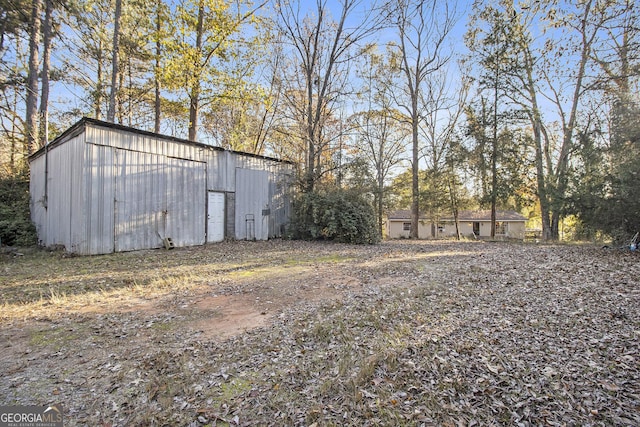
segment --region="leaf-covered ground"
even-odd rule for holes
[[[388,242],[370,247],[283,241],[265,242],[237,242],[168,251],[147,251],[96,257],[65,257],[58,253],[37,252],[0,257],[0,405],[63,403],[66,425],[354,425],[413,425],[440,426],[477,425],[640,426],[640,255],[597,247],[473,242]]]

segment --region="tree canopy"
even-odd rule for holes
[[[537,217],[545,239],[559,239],[562,220],[573,216],[584,236],[609,236],[623,241],[640,230],[640,210],[636,160],[639,149],[640,16],[637,6],[630,0],[570,0],[514,3],[506,0],[475,0],[473,4],[429,1],[297,0],[237,0],[0,0],[0,177],[25,176],[28,156],[84,115],[227,148],[294,160],[298,170],[298,188],[302,193],[321,194],[327,187],[358,191],[373,204],[378,232],[382,233],[385,210],[412,209],[412,237],[417,237],[417,219],[425,214],[434,220],[460,207],[513,208]]]

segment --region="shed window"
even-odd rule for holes
[[[411,227],[411,223],[409,222],[404,222],[403,225],[403,231],[410,231]]]

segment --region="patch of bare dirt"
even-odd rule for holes
[[[213,297],[207,297],[195,303],[194,309],[201,311],[203,313],[212,312],[210,316],[198,316],[200,318],[191,322],[188,326],[196,331],[202,333],[201,338],[206,340],[217,339],[225,339],[242,332],[265,325],[268,320],[266,311],[260,311],[254,306],[255,302],[249,297],[217,296]]]

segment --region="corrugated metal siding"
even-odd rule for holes
[[[85,224],[80,203],[81,197],[82,151],[84,147],[81,135],[68,141],[64,144],[54,147],[49,153],[47,199],[47,208],[45,217],[46,236],[43,242],[45,246],[64,245],[67,250],[76,251],[74,237],[77,233],[81,233]]]
[[[114,244],[115,226],[114,222],[115,178],[115,148],[86,144],[85,157],[84,193],[85,197],[83,204],[86,214],[87,222],[85,238],[79,244],[78,252],[85,254],[99,254],[110,253],[114,251]]]
[[[116,160],[117,168],[115,200],[115,251],[124,251],[162,247],[164,238],[170,237],[176,246],[200,245],[205,243],[206,211],[206,168],[204,163],[124,150],[116,150]]]
[[[196,162],[180,159],[169,158],[166,177],[167,182],[166,229],[166,237],[171,237],[176,246],[200,245],[206,242],[206,172],[204,163]]]
[[[269,188],[269,197],[271,209],[269,220],[269,238],[274,238],[281,237],[285,231],[285,227],[290,217],[290,207],[288,190],[292,176],[286,174],[286,170],[283,171],[275,171],[270,173]]]
[[[154,154],[197,161],[205,161],[207,156],[207,151],[206,147],[202,147],[192,144],[164,139],[134,132],[97,126],[88,124],[86,132],[86,142],[117,148]]]
[[[45,186],[44,182],[46,178],[45,173],[45,154],[33,160],[30,164],[30,208],[31,220],[35,225],[40,245],[46,245],[47,235],[46,219],[47,213],[45,206]]]
[[[207,186],[209,191],[215,191],[224,192],[233,191],[232,181],[229,180],[227,172],[229,161],[229,153],[225,151],[209,150],[207,158]],[[232,163],[232,170],[235,171],[235,167]]]
[[[267,171],[236,168],[235,224],[236,228],[235,233],[236,239],[242,240],[246,239],[267,240],[269,235],[269,214],[263,215],[263,211],[270,209],[269,202],[269,175]],[[253,217],[253,222],[248,219]]]
[[[166,206],[165,167],[164,157],[153,154],[122,150],[116,150],[116,167],[117,171],[115,187],[115,251],[126,251],[160,247],[165,236],[165,216],[164,207]]]

